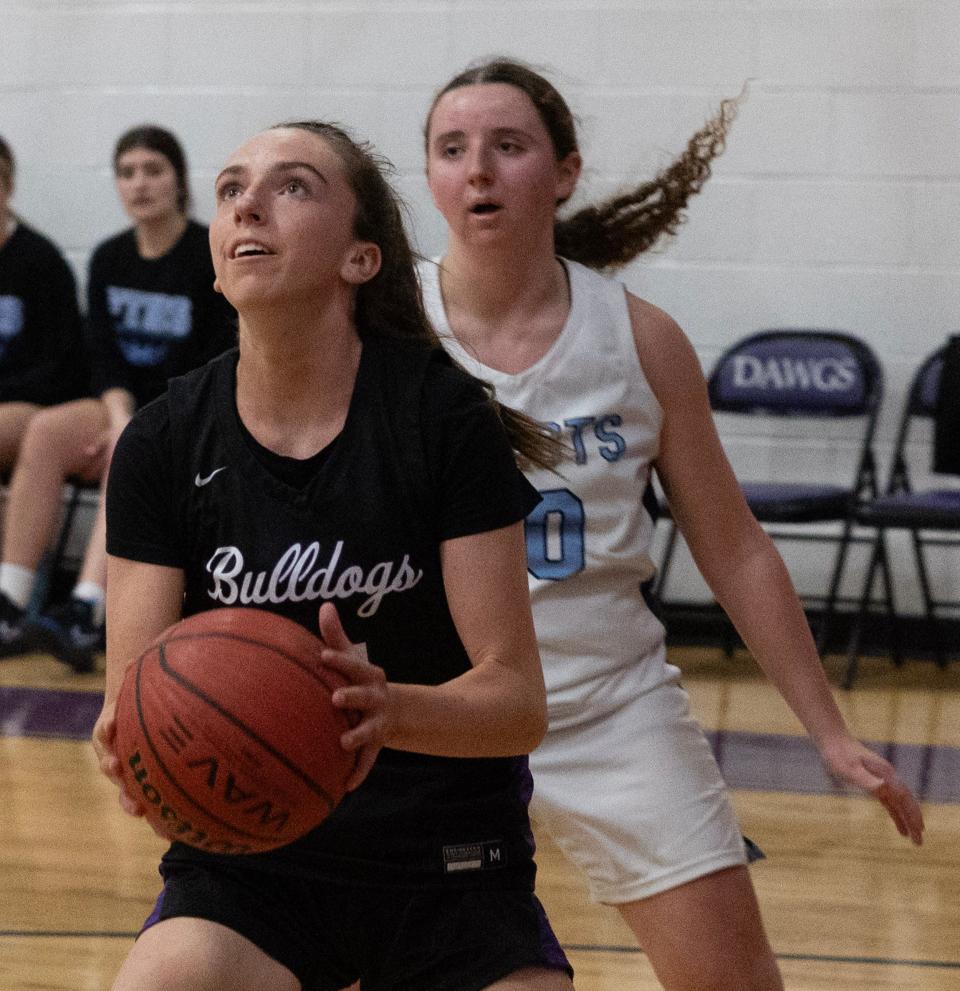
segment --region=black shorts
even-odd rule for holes
[[[420,891],[301,880],[294,877],[220,863],[165,862],[161,869],[165,883],[155,909],[143,928],[172,917],[189,916],[217,922],[239,933],[295,974],[305,991],[338,991],[360,978],[363,991],[477,991],[519,969],[532,966],[573,972],[537,898],[530,892],[512,890],[432,887]]]

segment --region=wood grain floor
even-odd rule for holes
[[[960,986],[960,801],[927,801],[928,840],[919,851],[900,838],[874,803],[856,796],[740,788],[732,791],[744,832],[761,844],[768,858],[752,868],[766,924],[790,991],[956,991]],[[5,991],[100,991],[107,988],[160,887],[155,865],[163,846],[144,825],[120,814],[112,787],[99,775],[86,742],[22,735],[8,713],[0,734],[0,990]],[[837,697],[859,736],[880,743],[918,745],[949,756],[960,746],[960,664],[941,671],[918,661],[897,670],[880,660],[866,662],[855,690]],[[590,903],[581,880],[546,837],[539,835],[540,894],[577,970],[578,991],[648,991],[659,987],[641,951],[614,910]],[[795,720],[742,654],[729,661],[718,650],[674,650],[696,713],[707,729],[728,733],[800,735]],[[46,657],[0,661],[0,690],[14,686],[55,691],[98,692],[103,686],[101,676],[75,677]]]

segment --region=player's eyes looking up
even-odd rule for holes
[[[240,190],[239,184],[233,181],[219,184],[215,188],[215,197],[217,201],[221,201],[230,199],[237,195]]]
[[[278,191],[282,194],[296,195],[310,193],[310,188],[306,182],[299,178],[285,179],[278,185]],[[242,192],[242,187],[237,181],[229,181],[218,185],[215,189],[215,196],[218,201],[234,199]]]
[[[263,181],[280,195],[310,196],[320,187],[327,184],[327,179],[318,169],[306,163],[285,163],[267,169]],[[215,198],[217,202],[235,199],[251,181],[251,172],[246,166],[228,166],[215,182]],[[258,180],[259,176],[253,174],[253,180]]]

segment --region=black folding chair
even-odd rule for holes
[[[795,467],[787,477],[761,481],[739,479],[749,507],[774,540],[824,543],[834,547],[826,593],[802,595],[805,605],[821,607],[817,639],[819,650],[825,649],[837,604],[859,601],[841,596],[841,584],[850,544],[864,540],[852,532],[858,503],[877,494],[873,441],[883,385],[882,369],[872,350],[856,336],[833,330],[785,329],[762,330],[737,342],[722,355],[707,380],[711,407],[715,413],[754,418],[750,431],[776,436],[778,420],[796,420],[795,429],[784,443],[824,446],[833,427],[845,434],[850,480],[845,484],[803,476],[803,470]],[[665,601],[664,592],[676,546],[677,532],[672,520],[661,559],[655,594],[661,604]]]
[[[932,422],[937,413],[945,350],[941,347],[922,363],[912,381],[894,445],[890,478],[884,493],[862,505],[857,512],[857,523],[875,529],[872,551],[857,613],[851,630],[844,687],[850,688],[856,678],[864,620],[878,601],[873,596],[873,587],[878,570],[884,587],[882,603],[888,624],[892,660],[897,664],[902,663],[898,625],[886,532],[892,529],[909,531],[919,586],[923,600],[925,623],[931,637],[936,661],[942,667],[947,663],[941,624],[943,614],[960,608],[960,596],[951,600],[936,599],[932,590],[925,549],[935,547],[960,547],[960,489],[947,487],[914,487],[920,457],[930,458],[929,444],[910,450],[915,429],[924,421]]]

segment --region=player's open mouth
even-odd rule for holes
[[[501,206],[498,204],[490,202],[480,202],[470,207],[470,212],[475,215],[488,215],[496,212],[500,210]]]
[[[274,252],[259,242],[253,241],[245,241],[237,244],[233,249],[230,256],[235,259],[258,256],[272,255]]]

